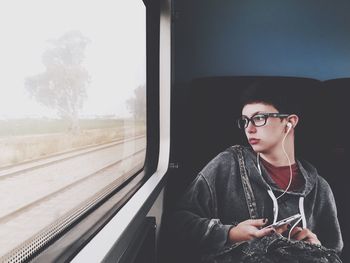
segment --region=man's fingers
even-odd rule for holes
[[[293,237],[295,240],[304,240],[307,236],[307,235],[306,231],[303,230],[299,232]]]
[[[285,224],[276,228],[276,232],[280,234],[281,234],[288,230],[288,225],[290,224],[286,223],[288,224]]]
[[[301,231],[295,234],[293,238],[297,240],[302,240],[307,241],[307,240],[312,238],[316,238],[316,235],[315,235],[310,231],[307,229],[302,229]]]
[[[321,245],[321,243],[318,239],[317,237],[312,237],[305,240],[305,241],[310,243],[313,244]]]
[[[265,236],[270,235],[276,232],[274,228],[270,227],[268,228],[261,229],[256,232],[256,238],[260,238]]]
[[[292,238],[296,240],[303,241],[313,244],[319,244],[320,246],[321,242],[318,239],[317,235],[309,230],[310,229],[302,229],[301,227],[297,227],[292,231],[291,236]]]
[[[311,230],[305,229],[305,233],[304,231],[300,232],[304,234],[297,238],[302,238],[298,240],[302,240],[313,244],[320,244],[322,243],[318,240],[317,235],[310,231]]]
[[[295,236],[303,230],[301,227],[295,227],[292,231],[290,235],[292,239],[293,237],[295,240]]]
[[[264,219],[250,219],[246,221],[247,224],[257,227],[261,227],[265,225],[268,221],[268,219],[266,218]]]

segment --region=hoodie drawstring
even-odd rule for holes
[[[304,208],[304,197],[300,197],[299,200],[299,211],[301,215],[301,218],[296,221],[289,231],[288,239],[290,239],[291,234],[292,230],[296,227],[299,222],[302,221],[302,225],[303,229],[307,228],[307,224],[306,219]],[[278,213],[278,204],[277,199],[274,194],[272,190],[269,185],[268,193],[271,198],[273,202],[273,207],[274,219],[273,223],[274,225],[277,221]]]
[[[299,199],[299,211],[301,215],[301,219],[296,222],[293,226],[290,231],[291,232],[294,227],[302,220],[302,222],[303,228],[307,228],[307,224],[306,219],[304,208],[304,198],[302,195]],[[273,223],[274,225],[277,221],[278,215],[278,203],[277,199],[272,190],[270,186],[268,184],[269,189],[267,190],[269,195],[272,200],[273,204],[273,212],[274,216]],[[261,154],[257,153],[257,166],[259,174],[262,176],[262,173],[259,160],[260,155]],[[283,195],[285,192],[282,194]]]
[[[277,199],[274,194],[272,190],[269,185],[268,193],[273,202],[273,212],[274,216],[273,223],[274,225],[277,221],[278,215],[278,203]]]
[[[268,193],[273,202],[273,210],[274,218],[273,223],[274,225],[277,221],[278,215],[278,203],[277,199],[274,194],[272,190],[269,185]],[[304,198],[302,195],[299,199],[299,211],[301,215],[301,217],[303,228],[307,228],[307,224],[306,219],[304,208]]]
[[[307,224],[306,219],[304,208],[304,197],[300,197],[299,200],[299,210],[301,215],[302,223],[304,229],[307,228]]]

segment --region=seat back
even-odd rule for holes
[[[254,82],[269,79],[274,79],[280,83],[280,88],[287,93],[289,99],[298,102],[300,110],[299,122],[295,130],[295,139],[296,157],[305,159],[313,164],[321,175],[330,183],[336,198],[339,218],[346,245],[348,238],[348,233],[346,209],[346,191],[347,185],[343,183],[346,178],[346,160],[349,160],[349,130],[345,128],[346,122],[347,106],[346,87],[350,85],[350,79],[335,80],[323,82],[308,78],[282,77],[245,76],[242,77],[210,77],[195,79],[188,85],[187,96],[187,103],[181,106],[182,116],[177,118],[175,125],[182,131],[182,136],[176,136],[174,144],[175,152],[171,158],[176,159],[180,165],[178,169],[170,169],[168,179],[165,196],[165,205],[168,206],[164,214],[165,219],[167,213],[171,214],[171,208],[188,185],[211,159],[230,146],[235,144],[248,145],[244,132],[238,129],[236,120],[241,114],[241,110],[239,100],[242,92]],[[348,258],[345,247],[343,254],[343,259]]]
[[[325,135],[323,139],[326,143],[327,148],[325,152],[326,156],[325,165],[325,169],[323,177],[325,177],[332,187],[337,204],[338,216],[342,231],[345,246],[343,250],[342,257],[344,262],[349,262],[350,258],[349,244],[350,240],[349,234],[350,228],[349,224],[350,218],[348,210],[348,198],[349,188],[347,183],[349,180],[349,172],[350,148],[350,124],[346,122],[349,118],[349,97],[347,96],[350,85],[350,78],[344,78],[325,81],[324,86],[325,90],[324,95],[325,100],[324,105],[325,110],[324,123]]]
[[[312,162],[318,161],[323,156],[316,156],[319,151],[315,150],[315,146],[317,146],[319,137],[314,131],[323,126],[319,121],[322,102],[320,95],[323,91],[321,82],[313,79],[304,78],[282,77],[213,77],[193,80],[191,84],[189,94],[187,122],[186,128],[189,135],[185,144],[187,156],[184,161],[191,171],[194,177],[213,157],[230,146],[237,144],[248,145],[243,131],[238,129],[236,120],[241,114],[241,110],[239,100],[242,91],[254,82],[270,78],[275,80],[281,83],[281,89],[289,92],[288,97],[292,100],[296,100],[300,106],[302,114],[298,125],[296,129],[296,151],[301,157],[306,158]]]

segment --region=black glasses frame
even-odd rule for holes
[[[269,117],[284,118],[288,117],[289,115],[290,114],[276,113],[258,113],[250,118],[246,116],[242,116],[237,120],[237,124],[240,129],[244,129],[248,127],[250,121],[256,127],[260,127],[265,125]],[[261,118],[262,116],[264,120],[263,124],[256,125],[256,124],[257,118]],[[240,121],[244,120],[242,119],[247,120],[244,125],[244,127],[242,127],[241,122]],[[255,122],[254,120],[255,119]]]

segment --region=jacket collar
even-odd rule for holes
[[[279,188],[267,174],[267,172],[263,165],[260,165],[263,175],[260,175],[257,164],[256,160],[257,154],[249,147],[243,147],[243,153],[246,167],[248,167],[251,169],[246,169],[248,176],[250,180],[255,182],[267,190],[271,187],[273,191],[279,192],[283,193],[283,190]],[[304,196],[308,195],[312,190],[315,186],[318,174],[316,169],[309,163],[303,160],[297,160],[296,161],[298,165],[300,171],[303,177],[304,177],[305,183],[304,187],[301,192],[293,192],[287,191],[287,193],[291,195]]]

